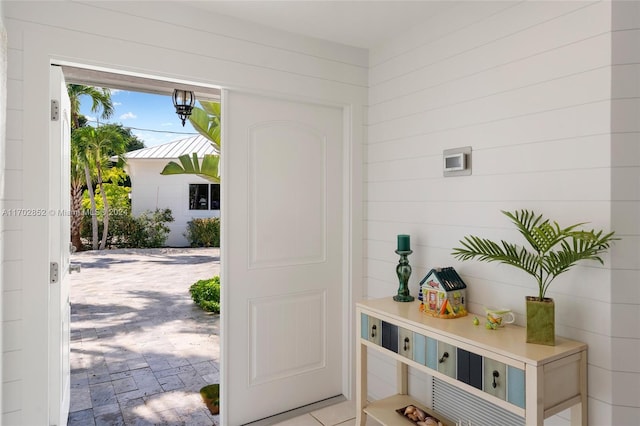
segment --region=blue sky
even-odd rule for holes
[[[184,138],[197,133],[188,121],[183,128],[181,121],[175,112],[172,101],[171,96],[112,89],[111,96],[114,107],[114,113],[108,121],[100,119],[100,123],[116,123],[132,128],[132,133],[145,143],[146,148]],[[91,99],[83,95],[80,99],[80,110],[90,121],[93,126],[100,112],[94,114],[90,111]]]

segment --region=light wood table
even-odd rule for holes
[[[587,347],[584,343],[557,337],[555,347],[526,343],[526,329],[512,324],[495,330],[487,330],[482,323],[475,327],[472,322],[473,315],[454,319],[441,319],[432,317],[419,311],[419,301],[400,303],[388,298],[364,301],[356,305],[358,337],[357,352],[356,425],[364,425],[368,414],[384,425],[397,424],[398,414],[394,410],[410,404],[422,405],[407,396],[407,366],[413,367],[524,418],[526,426],[543,426],[544,419],[571,407],[571,425],[587,426]],[[370,350],[377,351],[396,360],[398,372],[397,395],[381,401],[367,402],[367,355]]]

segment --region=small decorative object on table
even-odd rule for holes
[[[410,236],[405,234],[401,234],[397,236],[398,246],[396,252],[400,257],[399,263],[396,268],[396,272],[399,280],[399,286],[397,295],[393,297],[393,300],[399,302],[410,302],[414,300],[414,297],[409,294],[408,281],[412,271],[412,269],[407,258],[412,252],[410,249]]]
[[[453,267],[446,267],[444,268],[435,268],[430,270],[420,283],[420,293],[422,296],[420,310],[430,315],[441,318],[455,318],[468,315],[465,305],[466,285]]]
[[[487,320],[486,325],[486,329],[496,329],[502,327],[506,324],[511,324],[515,322],[515,316],[510,309],[494,309],[485,307],[486,317]]]

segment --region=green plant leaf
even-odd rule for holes
[[[613,241],[619,239],[614,237],[614,232],[604,233],[604,231],[586,231],[578,228],[585,225],[584,221],[562,229],[557,222],[552,222],[542,216],[526,209],[513,212],[502,211],[514,224],[529,245],[531,250],[502,241],[500,245],[490,240],[472,236],[464,237],[460,242],[462,247],[454,248],[452,254],[455,258],[464,261],[473,259],[486,262],[498,262],[516,267],[528,273],[536,279],[539,291],[539,298],[543,299],[552,281],[559,275],[571,269],[578,261],[589,260],[597,261],[603,264],[600,254],[609,249]]]
[[[221,115],[221,105],[219,102],[211,101],[199,101],[199,102],[201,106],[207,114],[218,117],[218,119]]]
[[[212,181],[216,183],[220,183],[219,174],[219,160],[221,158],[217,155],[208,154],[203,157],[201,171],[201,175]]]
[[[184,170],[182,166],[173,161],[172,161],[165,165],[165,166],[161,173],[162,175],[183,174],[184,174]]]
[[[182,167],[184,169],[185,173],[196,173],[196,170],[192,162],[191,157],[187,154],[178,157],[178,161],[179,160]]]
[[[204,108],[194,107],[190,116],[189,120],[195,130],[199,132],[203,136],[212,142],[213,146],[220,152],[220,108],[219,103],[203,101],[199,103]]]
[[[198,155],[194,152],[191,156],[186,154],[179,157],[180,165],[173,161],[169,162],[162,170],[161,175],[194,174],[204,178],[215,183],[220,183],[219,172],[219,156],[212,154],[205,154],[202,161],[202,165],[200,165]]]
[[[192,153],[192,164],[194,172],[194,173],[199,174],[201,173],[198,157],[197,153]]]

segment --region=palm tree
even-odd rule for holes
[[[84,150],[83,161],[84,165],[86,182],[89,189],[89,195],[91,200],[92,216],[95,220],[94,224],[97,224],[95,197],[92,186],[92,179],[89,166],[93,164],[96,174],[96,184],[102,196],[104,209],[103,214],[103,233],[99,248],[101,250],[105,249],[108,232],[109,220],[109,205],[103,185],[103,170],[108,167],[110,162],[109,158],[113,155],[120,155],[126,151],[126,140],[118,130],[112,126],[106,126],[97,128],[89,127],[80,128],[75,131],[73,136],[76,140],[79,148]],[[94,248],[97,241],[97,226],[93,229],[94,237]]]
[[[162,175],[183,174],[195,174],[215,183],[220,183],[219,170],[219,155],[211,154],[204,154],[201,165],[196,153],[190,155],[186,154],[179,157],[180,164],[172,161],[166,165],[161,173]],[[196,107],[192,110],[192,114],[189,118],[190,122],[193,126],[200,134],[209,139],[216,150],[220,153],[220,118],[221,116],[220,103],[208,101],[199,101],[202,108]]]
[[[82,248],[81,237],[82,214],[81,209],[83,179],[86,183],[93,203],[95,205],[90,168],[85,162],[86,158],[72,138],[71,173],[71,202],[73,214],[71,218],[71,242],[78,251]],[[73,84],[68,84],[67,88],[71,106],[71,116],[72,132],[81,127],[80,118],[80,96],[85,95],[92,99],[91,112],[97,112],[102,109],[101,118],[107,119],[115,112],[111,97],[110,89]],[[93,242],[93,248],[97,249],[97,219],[94,205],[92,221],[94,237]]]
[[[71,116],[72,128],[76,129],[80,127],[79,121],[80,111],[80,96],[85,95],[92,99],[92,103],[91,112],[97,113],[101,108],[102,110],[101,118],[108,119],[114,113],[114,107],[111,98],[110,88],[99,88],[91,86],[87,86],[74,84],[68,84],[67,87],[71,105]]]
[[[87,138],[83,137],[83,132],[88,132],[89,127],[83,127],[72,132],[71,139],[72,154],[71,161],[71,169],[76,171],[78,180],[84,179],[84,184],[87,188],[91,206],[90,211],[92,227],[92,250],[98,250],[98,222],[94,188],[93,185],[95,173],[91,171],[96,169],[92,163],[90,155],[88,155]],[[82,205],[82,189],[74,193],[72,188],[72,196],[77,196],[78,200],[72,198],[72,205],[76,206],[77,204]],[[72,239],[77,238],[79,241],[81,222],[77,229],[78,237],[72,235]]]
[[[81,231],[80,233],[83,218],[82,213],[82,197],[83,187],[86,182],[84,171],[85,171],[78,145],[72,142],[70,149],[71,151],[71,166],[70,173],[71,195],[71,208],[72,214],[70,219],[71,231],[71,242],[77,251],[82,250]]]

